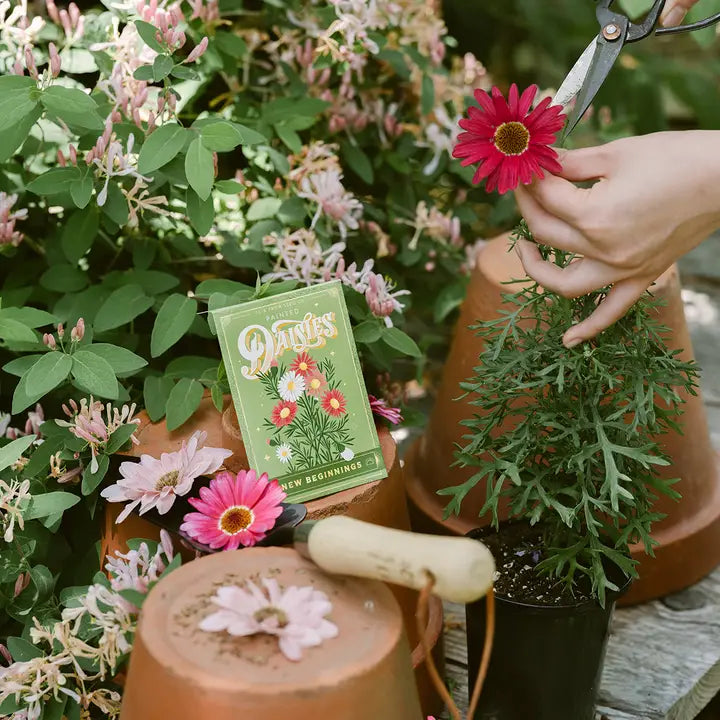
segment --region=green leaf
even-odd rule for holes
[[[94,395],[115,400],[118,396],[118,386],[114,371],[109,363],[97,354],[84,350],[77,350],[72,357],[72,376],[85,388]]]
[[[69,192],[71,185],[82,177],[79,168],[75,167],[60,167],[51,169],[40,175],[27,184],[27,189],[38,195],[52,195],[64,192]]]
[[[166,299],[156,317],[151,338],[151,357],[157,357],[162,354],[182,338],[190,328],[197,312],[197,302],[189,297],[179,294],[173,294]]]
[[[138,158],[138,171],[142,174],[149,174],[171,161],[183,148],[188,137],[186,129],[175,123],[167,123],[156,129],[144,142]]]
[[[23,513],[24,521],[39,519],[62,513],[66,510],[75,505],[80,501],[80,497],[70,493],[64,492],[52,492],[44,494],[34,495],[31,499],[27,509]]]
[[[229,151],[241,144],[241,137],[239,131],[229,122],[221,121],[205,125],[201,128],[201,137],[203,145],[209,150],[223,152]]]
[[[127,445],[132,435],[136,432],[138,428],[137,424],[131,423],[123,425],[113,432],[107,444],[106,453],[111,455],[117,452]]]
[[[81,490],[83,496],[90,495],[100,484],[104,478],[109,468],[109,454],[102,454],[97,457],[98,465],[97,471],[93,474],[90,463],[85,468],[83,472]]]
[[[268,197],[266,198],[261,198],[252,203],[247,213],[247,220],[254,221],[274,217],[279,210],[283,201],[279,198]]]
[[[224,398],[222,390],[219,384],[215,383],[211,388],[211,397],[214,405],[216,409],[219,413],[223,412],[224,402]]]
[[[366,344],[371,344],[377,342],[380,338],[382,334],[382,329],[380,323],[376,320],[365,320],[353,329],[353,334],[356,342]]]
[[[136,20],[135,25],[139,35],[145,43],[149,47],[159,53],[163,53],[165,50],[160,42],[157,40],[156,35],[160,35],[160,30],[153,25],[144,21]]]
[[[57,322],[57,318],[52,314],[34,307],[27,306],[25,307],[7,307],[0,311],[0,317],[12,319],[22,323],[31,328],[36,328]]]
[[[201,356],[182,356],[173,359],[168,365],[165,372],[167,377],[176,379],[183,378],[199,378],[209,371],[216,370],[218,363],[216,358]]]
[[[197,409],[203,397],[203,386],[196,380],[188,378],[181,378],[170,393],[167,403],[166,412],[166,422],[168,430],[172,431],[183,425],[194,413]]]
[[[382,338],[386,344],[404,354],[414,357],[422,357],[422,353],[413,339],[407,334],[395,327],[392,327],[383,329]]]
[[[114,291],[105,301],[100,308],[95,318],[94,327],[96,331],[101,332],[123,326],[148,310],[154,303],[153,298],[148,296],[139,285],[131,284],[120,287]]]
[[[423,75],[421,93],[421,111],[424,116],[429,115],[433,110],[435,106],[435,91],[433,79],[430,75]]]
[[[300,98],[286,97],[281,97],[264,104],[262,111],[264,120],[270,124],[280,123],[288,117],[295,116],[313,117],[320,114],[330,106],[330,103],[316,98],[304,97]]]
[[[81,178],[71,183],[70,188],[70,194],[76,206],[81,209],[85,208],[88,204],[92,196],[93,188],[93,182],[92,177],[89,173]]]
[[[369,158],[361,148],[345,140],[341,145],[341,154],[343,159],[350,169],[362,179],[366,184],[372,184],[374,180],[374,174],[372,165]]]
[[[467,288],[467,282],[462,280],[447,285],[441,290],[434,303],[434,318],[435,322],[440,323],[455,309],[460,306],[466,294]]]
[[[276,124],[274,127],[278,137],[287,147],[292,153],[297,154],[301,152],[302,148],[302,140],[296,131],[282,124]]]
[[[44,655],[43,651],[23,638],[17,637],[8,637],[6,644],[14,662],[26,662],[35,658],[41,657]]]
[[[174,381],[170,378],[162,376],[149,376],[145,378],[143,392],[145,408],[152,422],[157,422],[163,418],[170,393],[174,387]]]
[[[134,373],[147,365],[147,361],[143,358],[129,350],[123,347],[106,343],[93,343],[93,344],[83,348],[85,351],[96,354],[107,362],[118,377],[122,376],[126,376]]]
[[[75,703],[72,699],[62,693],[57,698],[51,697],[44,703],[42,716],[42,720],[63,720],[67,703],[70,702]]]
[[[43,113],[43,109],[40,103],[36,103],[35,107],[26,115],[13,125],[0,132],[0,163],[4,163],[14,155],[30,136],[30,131]]]
[[[133,77],[138,80],[143,81],[147,81],[152,82],[154,79],[154,70],[152,65],[142,65],[136,69],[133,73]]]
[[[8,129],[20,122],[26,117],[34,114],[39,103],[35,98],[37,91],[35,80],[27,76],[5,75],[0,78],[0,132]]]
[[[267,139],[264,135],[257,131],[239,123],[233,123],[234,128],[239,132],[242,145],[254,145],[267,142]]]
[[[28,378],[32,369],[30,367],[27,372],[23,374],[15,388],[13,394],[12,405],[11,409],[13,414],[17,414],[38,401],[44,394],[42,391],[38,391],[37,388],[28,385]]]
[[[625,13],[632,18],[638,17],[643,13],[648,11],[652,4],[652,0],[619,0],[619,4],[621,8]]]
[[[129,215],[128,203],[119,186],[114,182],[110,182],[108,186],[108,193],[106,202],[102,207],[103,212],[115,223],[121,227],[128,223]]]
[[[192,226],[200,236],[206,235],[212,227],[215,215],[212,194],[204,201],[189,187],[186,195],[186,203],[188,216]]]
[[[86,287],[88,283],[88,279],[86,274],[78,268],[68,264],[57,264],[50,267],[40,278],[40,285],[48,290],[63,293],[71,293],[79,291]]]
[[[171,57],[163,54],[158,54],[153,61],[153,78],[155,82],[159,82],[169,75],[173,69],[174,63]]]
[[[44,354],[23,355],[7,363],[3,366],[3,370],[8,373],[15,376],[20,377],[26,373]]]
[[[59,351],[53,351],[47,353],[42,357],[32,367],[28,372],[27,381],[33,392],[43,396],[55,388],[67,378],[71,371],[73,364],[72,358],[64,353]]]
[[[170,76],[180,79],[194,81],[200,80],[201,76],[196,71],[189,67],[182,65],[178,65],[173,68]]]
[[[232,32],[224,31],[217,31],[214,37],[215,43],[217,47],[221,52],[234,58],[243,58],[247,53],[247,44],[242,38]]]
[[[244,189],[244,185],[236,180],[222,180],[215,183],[215,188],[222,193],[232,195],[236,194],[240,192]]]
[[[66,87],[59,85],[53,85],[42,92],[41,102],[49,113],[58,117],[68,124],[90,129],[99,129],[103,127],[103,122],[98,112],[97,103],[87,94],[79,89]]]
[[[204,146],[201,137],[196,137],[190,144],[185,159],[185,171],[188,182],[192,188],[203,201],[207,200],[210,194],[214,180],[214,165],[212,153]]]
[[[97,235],[99,227],[99,217],[95,207],[85,211],[79,210],[72,214],[64,227],[61,239],[62,249],[67,259],[73,264],[77,263],[91,247]]]
[[[25,325],[16,320],[4,317],[0,315],[0,338],[6,342],[28,342],[33,343],[37,342],[37,338],[34,332]]]
[[[4,470],[14,464],[32,444],[36,437],[33,435],[29,435],[17,439],[0,448],[0,471]]]

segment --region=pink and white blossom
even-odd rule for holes
[[[298,197],[307,199],[317,204],[317,209],[311,224],[311,228],[315,227],[320,217],[324,215],[337,225],[342,239],[346,238],[348,229],[355,231],[358,227],[358,220],[361,216],[363,211],[362,203],[342,186],[342,174],[337,168],[309,175],[302,180],[300,185],[301,191],[297,193]]]

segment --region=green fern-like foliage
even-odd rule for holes
[[[670,465],[658,444],[658,438],[670,430],[677,431],[683,392],[696,393],[697,367],[678,358],[678,350],[668,350],[662,336],[666,331],[653,317],[658,301],[648,292],[621,320],[593,340],[568,351],[560,340],[569,326],[587,317],[605,296],[605,290],[575,299],[565,299],[528,281],[516,293],[503,296],[513,307],[496,319],[471,327],[485,340],[474,376],[460,386],[478,412],[464,423],[469,431],[456,454],[457,464],[478,469],[466,483],[439,491],[451,497],[446,513],[458,513],[464,497],[477,483],[485,482],[488,494],[481,515],[490,513],[497,527],[500,498],[508,498],[513,517],[523,519],[543,529],[545,549],[538,571],[554,575],[572,588],[585,575],[594,595],[604,604],[607,589],[616,589],[607,572],[613,563],[629,576],[636,577],[635,562],[630,558],[629,545],[640,541],[652,555],[651,525],[662,517],[652,507],[659,494],[680,498],[672,486],[676,481],[658,477],[657,467]],[[542,256],[563,267],[573,259],[569,254],[541,247]],[[527,227],[522,223],[515,235],[533,239]]]

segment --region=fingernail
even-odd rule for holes
[[[667,27],[676,26],[680,24],[685,16],[686,12],[683,8],[679,7],[675,7],[669,11],[662,21],[663,26]]]
[[[576,337],[574,338],[568,338],[563,341],[564,346],[568,349],[571,349],[577,346],[583,342],[583,338]]]

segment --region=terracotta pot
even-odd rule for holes
[[[473,415],[474,409],[466,401],[454,401],[460,394],[458,383],[472,376],[483,341],[467,328],[478,321],[494,319],[502,305],[501,294],[514,292],[517,286],[503,284],[526,275],[515,252],[507,253],[508,235],[492,241],[483,249],[458,321],[457,331],[451,346],[435,406],[424,435],[411,449],[406,460],[405,477],[413,528],[420,531],[465,534],[490,518],[477,518],[485,498],[485,484],[479,484],[465,497],[460,516],[443,519],[445,499],[435,493],[441,488],[462,483],[474,472],[472,468],[451,468],[456,443],[460,443],[465,429],[458,423]],[[658,542],[654,558],[647,557],[640,545],[632,548],[633,557],[641,561],[639,578],[620,604],[637,603],[677,591],[698,581],[720,563],[720,463],[711,443],[702,396],[688,396],[680,422],[684,429],[683,435],[672,433],[662,438],[662,444],[673,463],[661,471],[665,477],[683,479],[675,486],[684,498],[678,503],[664,497],[658,501],[657,509],[668,516],[654,526],[653,536]],[[660,321],[672,330],[666,341],[671,348],[682,349],[681,359],[691,359],[693,352],[683,309],[677,268],[673,267],[660,277],[652,292],[666,302],[658,311]]]
[[[378,427],[378,434],[388,474],[386,479],[338,493],[306,503],[309,519],[318,519],[335,515],[346,515],[353,518],[396,529],[409,530],[410,524],[404,488],[403,471],[400,464],[395,443],[386,428]],[[225,461],[225,467],[234,473],[249,466],[230,396],[226,396],[223,416],[217,411],[209,398],[204,398],[197,413],[183,427],[173,432],[168,432],[164,422],[151,423],[146,413],[140,413],[141,422],[137,436],[141,443],[133,447],[129,454],[138,457],[143,453],[157,456],[161,453],[176,450],[196,429],[208,432],[207,445],[231,449],[234,454]],[[412,655],[425,714],[439,714],[443,705],[421,661],[422,655],[415,620],[418,593],[407,588],[389,585],[401,608],[410,645],[415,650]],[[136,538],[159,539],[159,529],[147,520],[133,515],[118,526],[115,521],[122,508],[120,504],[107,503],[105,511],[105,530],[102,540],[102,557],[115,551],[127,552],[127,540]],[[438,600],[431,608],[428,631],[435,662],[441,670],[444,663],[443,642],[442,605]],[[185,561],[195,558],[194,551],[184,548],[179,549]]]
[[[289,718],[341,718],[345,720],[421,720],[421,710],[400,611],[391,593],[382,583],[327,575],[290,549],[255,548],[207,556],[178,569],[154,587],[144,605],[128,670],[120,720],[196,720],[202,718],[233,720],[240,717],[282,720]],[[334,606],[329,618],[339,628],[339,636],[304,652],[300,662],[288,661],[279,651],[276,637],[261,635],[236,639],[224,632],[210,634],[197,628],[200,621],[215,609],[210,600],[218,587],[260,577],[273,577],[283,586],[311,584],[328,595]]]

